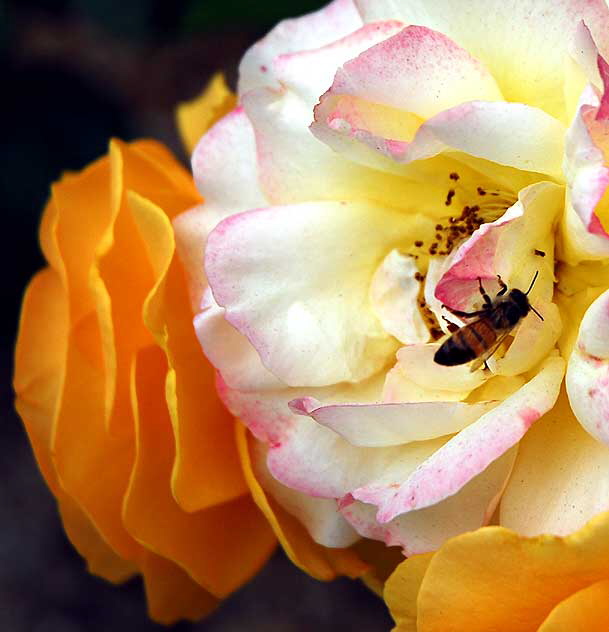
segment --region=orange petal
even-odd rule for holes
[[[47,268],[36,275],[30,283],[24,295],[15,354],[14,388],[16,393],[16,408],[24,423],[40,469],[51,490],[56,494],[59,487],[50,454],[51,434],[64,371],[67,342],[68,303],[66,293],[55,270]]]
[[[227,87],[224,77],[221,73],[216,73],[202,92],[194,99],[179,105],[176,112],[177,124],[183,144],[188,153],[192,153],[199,139],[212,125],[235,107],[237,103],[236,95]]]
[[[163,624],[169,625],[181,619],[195,621],[209,614],[217,605],[218,601],[198,585],[181,569],[170,561],[151,553],[145,553],[141,562],[141,566],[148,604],[148,613],[151,619]]]
[[[501,527],[488,527],[458,536],[448,541],[434,554],[421,584],[416,603],[418,632],[489,632],[534,632],[556,605],[571,595],[595,582],[609,578],[609,512],[598,516],[580,530],[567,537],[542,536],[527,538]],[[408,612],[415,612],[412,590],[392,595],[391,604],[394,609],[398,600],[409,601]],[[411,560],[406,560],[395,572],[399,577],[407,574]]]
[[[144,304],[144,320],[157,341],[166,351],[170,367],[166,387],[166,396],[176,441],[176,458],[172,475],[172,487],[175,498],[185,511],[195,511],[234,499],[247,492],[247,486],[242,474],[234,438],[232,418],[217,396],[214,381],[214,370],[203,354],[195,335],[185,279],[178,259],[174,254],[173,230],[167,216],[156,205],[132,193],[129,197],[130,207],[145,245],[150,265],[154,271],[155,283]]]
[[[384,593],[385,600],[396,623],[395,632],[417,632],[417,599],[423,579],[434,554],[428,553],[411,557],[404,561],[389,578],[385,584]]]
[[[342,574],[354,578],[362,576],[369,568],[352,549],[332,549],[324,547],[314,542],[306,530],[298,520],[289,514],[269,496],[267,496],[254,475],[252,464],[249,441],[253,441],[243,424],[236,422],[235,431],[244,474],[254,500],[266,517],[287,555],[293,563],[316,579],[331,580]]]
[[[265,563],[274,547],[274,538],[270,529],[248,496],[194,513],[187,513],[178,506],[171,493],[170,480],[174,451],[171,423],[164,398],[164,391],[167,362],[162,350],[157,347],[150,347],[139,352],[132,376],[132,392],[136,423],[136,461],[124,507],[124,522],[134,537],[148,548],[176,562],[197,582],[216,597],[224,597],[248,580]]]
[[[108,546],[91,522],[74,501],[64,494],[60,492],[58,499],[59,510],[65,531],[72,544],[85,559],[87,563],[87,567],[90,572],[114,583],[121,583],[138,571],[137,566],[131,561],[122,559]]]
[[[133,462],[133,441],[128,435],[113,436],[106,433],[104,410],[104,371],[99,328],[96,313],[92,313],[74,325],[69,337],[64,384],[51,447],[58,476],[63,488],[81,507],[112,548],[120,555],[133,560],[139,547],[125,530],[120,517],[122,499],[130,475]]]
[[[609,579],[595,583],[575,593],[558,604],[540,627],[538,632],[607,632],[609,628]]]

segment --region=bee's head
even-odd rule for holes
[[[518,310],[519,311],[518,318],[519,319],[527,315],[531,308],[527,295],[519,289],[512,289],[510,292],[509,297],[511,301]]]

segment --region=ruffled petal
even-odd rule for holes
[[[564,125],[543,111],[525,104],[471,100],[442,111],[426,121],[408,111],[394,109],[383,104],[377,106],[353,97],[327,98],[315,109],[315,121],[310,128],[316,137],[337,151],[360,163],[376,168],[391,169],[382,159],[407,164],[419,160],[433,157],[443,152],[459,152],[504,165],[527,171],[544,173],[559,178],[562,173],[563,138],[565,131]]]
[[[553,406],[557,398],[564,371],[564,362],[558,357],[547,359],[538,374],[523,387],[455,436],[423,462],[413,473],[398,486],[373,483],[351,491],[354,498],[378,506],[377,520],[381,523],[386,523],[401,514],[433,505],[454,494],[496,459],[519,441],[531,425]]]
[[[225,309],[217,304],[210,289],[208,287],[201,304],[201,311],[195,316],[194,325],[198,340],[202,348],[214,367],[220,372],[223,382],[232,389],[247,391],[277,389],[284,388],[285,384],[278,379],[264,367],[257,352],[248,339],[228,322],[225,317]]]
[[[437,209],[437,200],[432,199],[428,190],[383,166],[383,170],[371,169],[355,163],[338,154],[312,135],[309,126],[312,121],[312,110],[300,96],[284,87],[280,90],[259,89],[244,95],[242,102],[255,130],[261,185],[271,204],[287,204],[315,200],[373,200],[398,208],[411,209],[415,212]]]
[[[394,572],[388,579],[384,587],[383,596],[396,623],[395,632],[417,632],[417,598],[424,576],[434,554],[429,553],[409,557],[406,562],[401,565],[398,572]]]
[[[275,544],[273,534],[250,498],[246,496],[189,514],[179,507],[172,495],[170,483],[175,452],[171,423],[165,401],[164,392],[167,361],[162,350],[157,347],[149,347],[139,352],[132,373],[132,393],[136,431],[135,435],[136,451],[133,471],[123,505],[123,518],[126,527],[135,538],[149,549],[177,563],[200,585],[217,598],[225,597],[255,574],[267,560]],[[247,523],[247,531],[241,527]]]
[[[330,4],[317,11],[301,17],[282,21],[261,40],[252,46],[243,57],[239,69],[239,94],[242,95],[252,89],[263,86],[278,87],[277,79],[274,74],[273,62],[278,56],[292,52],[319,48],[348,35],[362,26],[362,20],[352,0],[333,0]]]
[[[564,167],[567,184],[567,192],[564,215],[560,227],[560,258],[573,266],[583,260],[600,259],[609,256],[609,235],[605,228],[609,221],[609,198],[606,194],[609,183],[609,147],[606,142],[609,135],[609,124],[606,120],[597,118],[602,104],[597,92],[589,85],[581,96],[576,113],[566,136]]]
[[[577,342],[569,359],[566,380],[566,386],[573,412],[586,431],[597,440],[609,446],[609,400],[607,396],[607,386],[609,382],[609,291],[606,291],[597,298],[587,310],[581,322]]]
[[[571,595],[559,603],[551,612],[539,628],[538,632],[560,632],[568,630],[570,632],[603,632],[609,629],[609,579],[605,579],[580,590]]]
[[[496,80],[506,100],[530,104],[564,120],[565,116],[565,105],[563,97],[564,59],[579,22],[583,20],[588,26],[603,52],[608,50],[609,12],[603,0],[543,0],[532,3],[524,3],[514,0],[508,2],[473,0],[464,5],[447,0],[440,0],[432,3],[422,0],[354,0],[366,23],[387,19],[397,19],[407,24],[414,24],[440,31],[453,40],[486,66]],[[531,63],[532,46],[536,50],[535,63]]]
[[[270,474],[266,465],[268,447],[261,442],[253,441],[250,446],[252,471],[265,492],[277,501],[283,509],[296,518],[304,526],[315,542],[323,546],[331,548],[342,548],[350,546],[361,538],[343,517],[339,511],[335,500],[308,496],[283,485]]]
[[[197,206],[177,216],[173,222],[177,249],[187,275],[193,311],[198,312],[207,283],[204,267],[204,255],[207,236],[222,219],[245,210],[267,206],[268,202],[259,185],[254,132],[251,124],[243,109],[239,107],[228,114],[212,127],[200,140],[192,156],[192,168],[195,181],[200,191],[204,192],[205,204]],[[234,152],[238,152],[239,160],[234,160]],[[232,164],[228,170],[226,164]]]
[[[291,400],[289,406],[297,414],[309,416],[318,423],[332,430],[347,440],[351,445],[371,448],[394,446],[416,441],[422,441],[458,432],[476,420],[495,406],[495,402],[468,404],[461,402],[435,402],[368,404],[342,404],[325,406],[320,402],[310,397]]]
[[[308,49],[281,55],[274,60],[273,67],[274,73],[279,83],[300,96],[312,109],[323,94],[332,84],[336,70],[344,63],[393,35],[405,27],[401,22],[393,21],[385,21],[366,25],[345,37],[320,48]]]
[[[380,524],[376,519],[376,508],[372,505],[360,502],[344,503],[340,511],[362,536],[382,540],[387,546],[400,545],[405,556],[410,556],[437,549],[448,539],[464,532],[474,530],[488,523],[495,509],[510,474],[516,454],[516,448],[513,448],[492,463],[469,482],[454,495],[433,506],[398,516],[385,524]]]
[[[214,370],[199,350],[191,323],[191,316],[182,269],[174,255],[175,251],[171,224],[163,210],[132,192],[128,197],[130,208],[145,246],[155,282],[146,299],[143,308],[144,321],[159,346],[166,352],[169,365],[166,384],[166,399],[173,426],[176,444],[176,457],[171,478],[173,492],[177,500],[186,511],[195,511],[236,498],[244,493],[247,489],[241,473],[232,430],[232,420],[214,392]]]
[[[399,250],[391,250],[377,269],[372,279],[369,292],[372,308],[378,317],[384,329],[405,344],[425,343],[429,340],[430,334],[418,306],[418,298],[420,290],[420,275],[414,256],[402,254]]]
[[[445,632],[449,612],[451,629],[460,632],[530,632],[537,629],[556,606],[566,598],[598,581],[607,579],[607,569],[609,565],[609,514],[601,514],[579,531],[567,537],[543,536],[529,539],[501,527],[489,527],[451,539],[434,555],[428,566],[416,597],[416,603],[402,604],[397,612],[416,613],[417,630],[421,632]],[[399,577],[407,577],[412,560],[406,560],[396,570],[388,583],[395,587],[400,585]],[[389,604],[393,611],[396,598],[413,597],[412,589],[403,594],[391,592],[392,600]],[[501,599],[497,598],[497,586],[501,586]],[[418,577],[422,570],[414,567]],[[406,626],[398,630],[414,630]]]
[[[563,390],[553,409],[534,425],[521,441],[518,455],[512,476],[501,501],[500,524],[514,530],[523,535],[531,536],[547,533],[566,535],[582,527],[586,522],[599,513],[609,509],[609,449],[588,435],[577,422],[570,408],[566,395]]]
[[[316,544],[301,523],[286,511],[270,497],[266,495],[254,472],[252,465],[251,447],[246,428],[237,421],[235,430],[244,473],[254,500],[267,519],[287,555],[294,564],[315,578],[328,581],[341,574],[355,578],[360,576],[368,570],[367,565],[361,561],[354,551],[347,549],[332,549]]]
[[[370,278],[382,254],[413,236],[433,229],[431,220],[417,215],[405,215],[368,203],[343,201],[268,208],[241,214],[223,221],[209,237],[206,255],[206,269],[216,301],[226,309],[226,319],[251,341],[265,366],[286,384],[319,386],[344,381],[358,381],[371,375],[384,366],[396,348],[396,341],[386,333],[369,307],[368,290]],[[297,248],[299,243],[311,245],[314,241],[315,247]]]
[[[191,101],[180,103],[176,110],[176,116],[178,129],[182,142],[188,153],[192,153],[202,135],[217,121],[235,108],[237,102],[236,95],[227,87],[223,73],[216,73],[210,80],[201,93]]]
[[[141,567],[150,618],[164,625],[170,625],[181,619],[196,621],[213,611],[218,604],[218,600],[198,585],[178,566],[172,562],[158,555],[149,552],[142,554]]]

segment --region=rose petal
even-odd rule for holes
[[[301,523],[287,512],[270,497],[266,495],[254,472],[252,460],[252,452],[254,442],[244,426],[238,422],[235,426],[236,438],[244,473],[254,500],[265,516],[290,560],[297,566],[315,578],[326,581],[334,579],[338,575],[344,574],[352,578],[359,577],[368,570],[367,566],[352,549],[332,549],[316,544]]]
[[[556,605],[577,591],[606,578],[609,561],[609,516],[605,514],[595,518],[580,531],[563,539],[548,535],[528,539],[503,528],[491,527],[453,538],[436,553],[428,567],[416,599],[417,623],[420,630],[445,630],[446,612],[450,612],[452,629],[473,632],[528,632],[535,631]],[[412,562],[409,558],[399,566],[389,581],[395,588],[407,577]],[[405,606],[393,601],[389,603],[392,612],[397,605],[401,611]],[[407,596],[396,590],[390,593],[394,599]],[[497,599],[497,586],[502,587],[502,599]],[[421,570],[415,566],[415,574]]]
[[[352,491],[353,498],[378,506],[377,520],[384,524],[400,514],[430,506],[455,493],[493,461],[519,441],[531,425],[548,410],[552,407],[557,397],[564,370],[564,363],[561,358],[554,357],[546,360],[538,374],[521,389],[451,439],[421,465],[398,488],[374,483]]]
[[[258,169],[256,165],[256,148],[253,128],[243,108],[237,108],[220,120],[200,140],[192,156],[192,167],[195,181],[200,191],[204,191],[205,203],[179,215],[173,220],[177,250],[188,277],[193,311],[198,311],[207,282],[204,269],[204,251],[208,234],[224,218],[242,211],[266,206],[268,202],[258,183]],[[232,159],[237,152],[240,160]]]
[[[267,493],[271,495],[280,505],[286,511],[297,519],[307,530],[315,542],[325,547],[338,548],[352,546],[359,538],[358,533],[351,527],[338,510],[336,500],[308,496],[283,485],[270,474],[266,465],[267,447],[260,442],[256,442],[251,450],[253,471],[258,481]]]
[[[353,32],[362,26],[362,20],[352,0],[336,0],[317,11],[301,17],[282,21],[263,38],[248,50],[241,61],[239,69],[239,94],[242,95],[251,89],[264,86],[277,87],[277,80],[273,75],[273,60],[280,55],[296,51],[315,49],[324,46]]]
[[[364,167],[345,159],[314,137],[308,128],[312,120],[312,110],[300,96],[284,88],[279,91],[264,89],[255,90],[243,96],[242,102],[255,129],[261,185],[269,200],[274,204],[284,204],[314,200],[361,199],[376,200],[394,207],[411,209],[416,212],[435,208],[429,192],[418,184],[398,175]]]
[[[384,447],[404,444],[409,442],[426,440],[458,432],[473,422],[494,407],[495,402],[468,404],[460,402],[431,402],[409,403],[323,405],[313,398],[306,397],[290,401],[290,408],[298,414],[306,415],[345,438],[352,445],[364,447]]]
[[[609,12],[603,0],[541,0],[531,3],[472,0],[465,5],[448,0],[396,2],[392,0],[355,0],[365,23],[386,19],[397,19],[407,24],[415,24],[440,31],[453,40],[486,66],[495,78],[506,100],[530,104],[543,109],[553,116],[564,119],[565,111],[562,89],[565,53],[580,21],[584,21],[590,28],[603,53],[608,50]],[[530,63],[532,45],[537,52],[534,64]],[[498,41],[510,44],[499,46]]]
[[[609,344],[608,340],[609,324],[609,291],[606,291],[597,298],[587,310],[581,322],[577,342],[570,357],[567,370],[566,385],[573,412],[586,431],[597,440],[609,446],[609,398],[607,397],[609,381]]]
[[[601,218],[606,218],[609,203],[605,195],[609,182],[609,171],[603,139],[607,136],[609,127],[605,121],[593,122],[593,118],[599,110],[601,101],[590,85],[581,96],[576,113],[566,136],[564,167],[567,184],[567,195],[564,215],[560,228],[560,258],[572,265],[577,264],[583,259],[600,259],[609,255],[609,238],[601,222]]]
[[[415,260],[412,256],[402,254],[399,250],[393,249],[385,258],[374,274],[370,287],[370,299],[372,303],[372,307],[386,331],[394,336],[404,344],[413,344],[419,342],[427,342],[431,337],[418,306],[418,296],[420,289],[420,281],[416,278],[419,274]]]
[[[449,538],[485,525],[492,515],[512,468],[517,450],[513,448],[492,463],[454,495],[433,506],[398,516],[386,524],[380,525],[376,520],[376,508],[372,505],[356,502],[349,504],[341,509],[342,513],[362,536],[384,541],[387,546],[400,545],[406,557],[438,549]]]
[[[192,153],[202,135],[216,122],[236,107],[236,95],[228,88],[223,73],[216,73],[210,80],[201,93],[191,101],[180,103],[176,110],[176,119],[182,142],[188,152]]]
[[[412,120],[410,116],[398,113],[393,114],[406,134],[397,138],[390,129],[378,128],[380,121],[386,125],[388,114],[386,110],[364,114],[352,101],[345,104],[345,112],[330,110],[330,105],[323,103],[315,111],[315,121],[310,130],[321,140],[337,151],[344,153],[357,162],[376,168],[385,166],[376,154],[404,164],[432,157],[444,152],[456,151],[522,170],[546,173],[558,178],[562,173],[563,140],[565,131],[563,124],[539,109],[518,103],[494,102],[476,100],[464,103],[443,111],[424,122]]]
[[[539,628],[537,632],[559,632],[563,630],[587,632],[602,632],[609,628],[609,580],[605,579],[594,583],[574,593],[559,603],[550,613]]]
[[[369,279],[380,257],[412,235],[428,229],[430,220],[419,216],[405,215],[363,202],[321,202],[257,210],[232,217],[221,223],[209,237],[206,255],[206,268],[217,303],[226,308],[226,319],[247,337],[257,350],[264,365],[286,384],[319,386],[344,381],[357,381],[372,375],[385,364],[396,347],[396,342],[383,329],[369,307],[368,290]]]
[[[194,324],[199,343],[212,364],[220,372],[225,383],[231,388],[244,391],[275,389],[285,387],[284,383],[279,380],[264,367],[256,351],[247,338],[225,320],[225,310],[216,303],[209,287],[205,293],[201,307],[201,311],[195,316]]]
[[[298,94],[312,109],[318,101],[320,97],[332,84],[336,70],[344,63],[400,31],[404,26],[401,22],[393,21],[387,21],[367,25],[342,38],[322,47],[283,54],[276,58],[273,63],[274,74],[281,85]]]
[[[564,390],[553,409],[534,425],[521,441],[518,455],[512,476],[501,501],[500,524],[528,536],[550,533],[560,535],[566,535],[582,527],[589,520],[600,512],[609,509],[609,451],[606,446],[593,439],[579,425],[571,410]]]

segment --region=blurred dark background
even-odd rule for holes
[[[128,140],[145,136],[162,140],[187,163],[174,126],[174,105],[197,95],[215,69],[223,69],[234,82],[238,61],[246,48],[282,18],[312,11],[325,3],[321,0],[191,0],[181,2],[164,0],[0,0],[0,42],[2,137],[0,172],[5,228],[1,255],[0,312],[2,320],[0,331],[0,442],[3,456],[0,460],[0,632],[67,632],[119,630],[142,632],[167,629],[152,623],[146,617],[143,590],[139,579],[117,588],[87,574],[82,560],[77,556],[63,534],[54,503],[37,470],[26,436],[12,408],[12,353],[22,292],[31,275],[44,264],[37,244],[37,226],[51,183],[65,170],[78,170],[105,152],[111,135]],[[316,582],[293,567],[279,552],[257,578],[226,601],[209,619],[198,624],[181,623],[170,629],[181,632],[278,630],[286,632],[360,630],[369,632],[388,630],[392,624],[381,601],[359,583],[343,579],[328,585]]]

